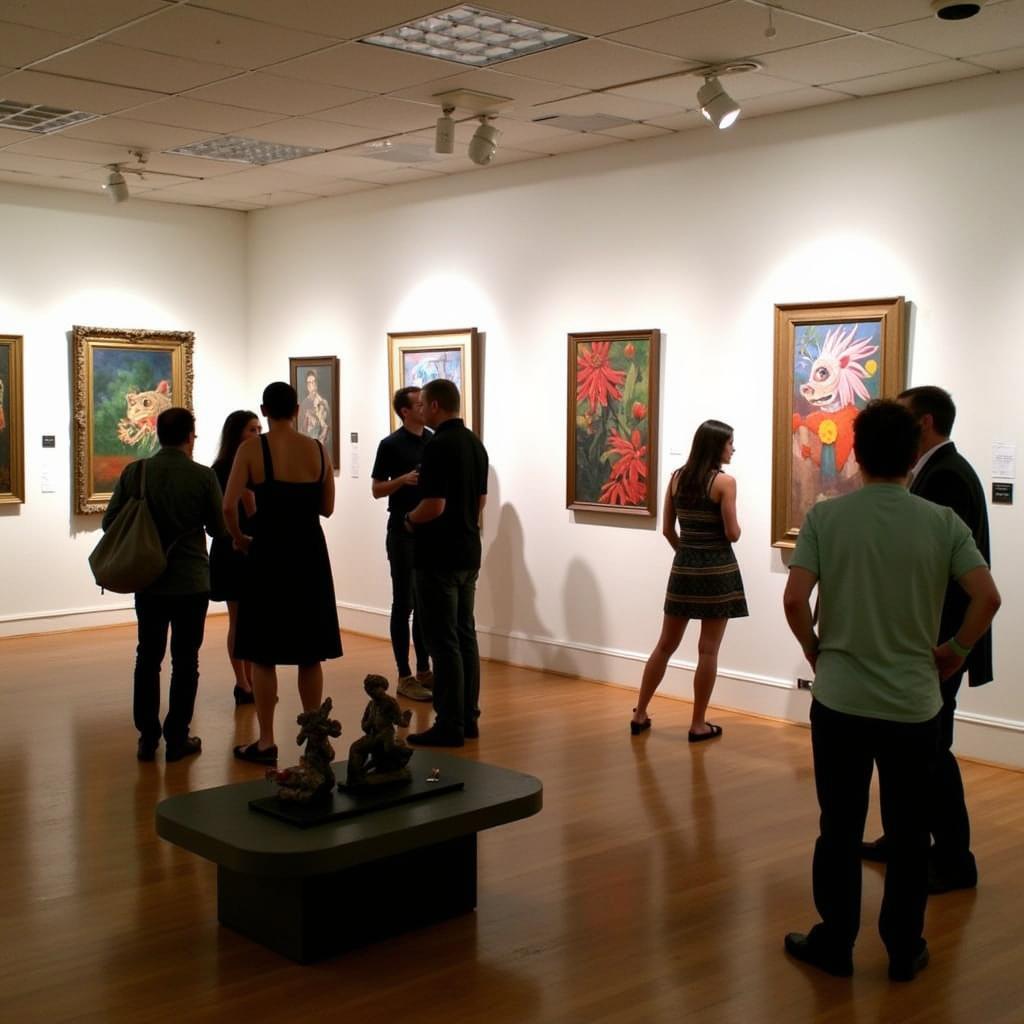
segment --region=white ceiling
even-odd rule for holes
[[[252,210],[455,173],[486,173],[466,159],[465,146],[477,123],[460,109],[455,155],[402,163],[368,158],[365,147],[371,141],[411,142],[430,152],[439,93],[463,88],[509,98],[497,124],[504,130],[493,166],[693,129],[711,130],[696,111],[696,92],[703,80],[687,72],[701,66],[753,57],[764,69],[725,79],[726,88],[744,107],[736,132],[749,117],[1024,67],[1024,0],[990,0],[976,19],[942,22],[931,15],[929,0],[504,0],[477,5],[584,35],[582,42],[515,59],[484,70],[358,43],[357,38],[455,5],[422,0],[0,0],[0,98],[86,111],[103,116],[48,136],[0,128],[0,181],[84,191],[97,191],[111,163],[131,164],[130,151],[142,150],[149,158],[146,177],[127,176],[132,194],[159,201]],[[166,150],[221,134],[323,148],[327,153],[261,167],[166,154]],[[637,122],[587,135],[534,122],[554,114],[589,115],[605,113]]]

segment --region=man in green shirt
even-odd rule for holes
[[[213,470],[192,461],[196,422],[190,410],[174,406],[158,416],[157,433],[161,449],[145,463],[146,500],[167,556],[167,567],[154,583],[135,595],[138,638],[133,701],[134,723],[140,734],[137,755],[140,761],[153,761],[162,735],[166,744],[166,761],[176,761],[201,751],[201,740],[189,734],[198,684],[198,653],[202,643],[210,589],[209,563],[204,531],[214,538],[225,533],[221,490]],[[140,461],[129,464],[121,474],[102,521],[104,531],[109,528],[126,502],[140,493]],[[160,726],[160,671],[171,630],[171,673],[168,714]]]
[[[910,494],[904,484],[917,452],[918,427],[909,411],[895,401],[874,401],[854,422],[854,450],[865,486],[852,494],[816,505],[805,518],[791,563],[784,601],[787,620],[815,673],[811,719],[815,780],[821,816],[813,863],[814,901],[822,920],[807,933],[789,933],[784,944],[791,955],[839,977],[852,974],[852,950],[859,926],[861,894],[860,846],[866,817],[873,762],[878,765],[882,817],[890,851],[878,928],[890,957],[890,979],[909,981],[928,963],[928,948],[922,934],[927,894],[928,831],[927,798],[937,748],[940,681],[959,669],[974,642],[986,631],[1001,601],[986,563],[962,520],[952,511]],[[933,647],[949,578],[956,579],[970,599],[961,624],[947,640]],[[821,628],[815,633],[809,599],[818,585]]]

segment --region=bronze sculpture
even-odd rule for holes
[[[411,774],[407,766],[413,752],[396,734],[396,728],[408,726],[411,716],[411,710],[403,711],[395,698],[387,694],[388,682],[384,677],[371,674],[364,679],[364,689],[370,698],[363,715],[361,725],[364,735],[355,741],[350,748],[345,789],[369,788],[386,784],[411,781]]]
[[[281,800],[308,803],[327,798],[332,794],[336,780],[331,764],[335,752],[328,738],[341,736],[341,723],[331,718],[332,700],[328,696],[318,710],[300,713],[297,718],[300,729],[296,742],[301,745],[305,741],[306,747],[298,765],[281,770],[269,769],[265,777],[279,784],[278,796]]]

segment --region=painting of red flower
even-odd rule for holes
[[[655,516],[649,481],[655,476],[658,366],[660,331],[569,334],[569,433],[567,451],[567,508]]]

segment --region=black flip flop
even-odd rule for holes
[[[260,750],[258,746],[258,740],[248,745],[236,746],[233,751],[234,757],[240,760],[262,765],[276,766],[278,758],[278,751],[276,745]]]
[[[688,732],[688,741],[691,743],[697,743],[713,739],[721,736],[723,731],[722,727],[709,722],[707,724],[710,731],[706,733],[700,733]]]

